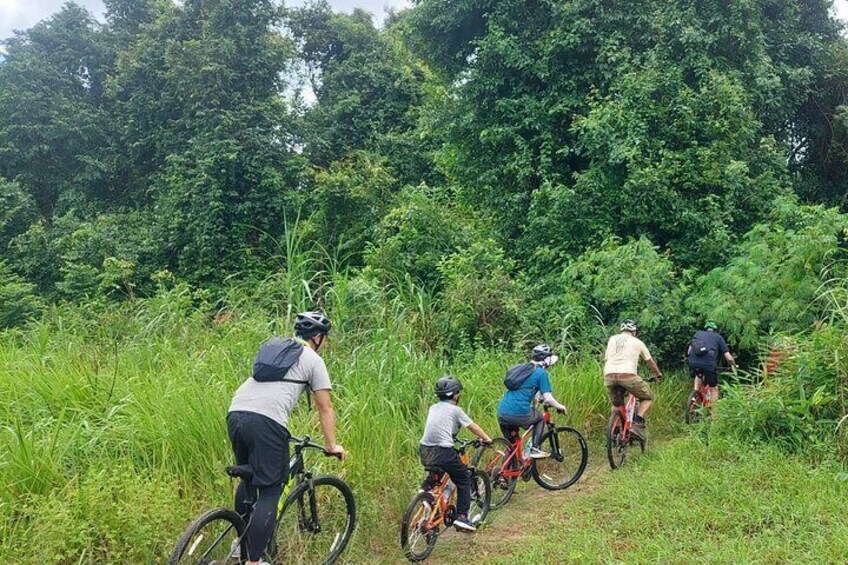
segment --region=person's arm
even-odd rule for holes
[[[492,443],[492,439],[485,433],[480,426],[473,422],[472,422],[466,427],[470,431],[482,441],[487,444]]]
[[[728,351],[724,353],[724,357],[727,362],[732,366],[736,366],[736,363],[735,359],[729,351]]]
[[[551,392],[544,392],[543,395],[543,399],[545,403],[554,408],[558,411],[565,413],[567,408],[562,404],[557,401],[553,396]]]
[[[658,380],[664,377],[663,376],[657,364],[653,358],[646,359],[646,363]]]
[[[325,439],[325,450],[329,453],[338,455],[343,461],[346,457],[346,453],[343,447],[336,443],[335,432],[335,415],[330,396],[330,390],[316,390],[314,393],[315,404],[318,411],[321,428]]]

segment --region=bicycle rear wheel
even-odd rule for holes
[[[553,430],[548,430],[542,439],[541,446],[552,454],[547,458],[534,460],[532,466],[532,476],[539,486],[548,490],[561,490],[567,488],[579,480],[585,469],[588,458],[588,449],[585,439],[579,431],[571,427],[561,426]]]
[[[472,489],[471,493],[472,503],[469,515],[472,525],[476,526],[482,523],[488,514],[491,506],[492,491],[491,484],[489,477],[486,473],[472,468]]]
[[[629,445],[629,441],[625,441],[624,432],[624,420],[619,412],[616,409],[611,415],[608,423],[607,434],[607,453],[609,462],[612,469],[618,468],[624,463]]]
[[[176,545],[168,565],[236,565],[247,561],[246,550],[235,543],[244,535],[245,525],[241,517],[233,511],[225,508],[217,508],[200,516],[188,526]]]
[[[422,561],[427,558],[434,549],[439,533],[439,527],[430,528],[430,520],[435,502],[430,491],[416,494],[409,504],[404,514],[401,529],[401,546],[408,560],[415,562]]]
[[[473,463],[478,470],[488,475],[491,485],[492,495],[491,499],[490,510],[494,510],[503,507],[510,499],[516,488],[518,477],[505,477],[502,473],[504,463],[512,452],[513,446],[506,438],[498,437],[493,439],[493,445],[479,449],[475,456]],[[519,462],[513,456],[509,463],[508,470],[519,471]]]
[[[685,416],[685,420],[687,424],[692,423],[698,423],[701,419],[702,397],[698,391],[693,391],[690,395],[687,401]]]
[[[344,550],[355,528],[356,512],[354,496],[349,486],[339,478],[331,476],[318,476],[299,484],[287,498],[278,519],[277,529],[268,552],[272,562],[299,565],[332,564]]]

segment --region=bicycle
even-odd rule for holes
[[[316,449],[328,456],[339,456],[325,452],[322,446],[313,442],[307,436],[302,438],[291,437],[290,442],[294,444],[294,455],[290,464],[290,477],[284,489],[278,509],[276,529],[263,557],[271,563],[308,563],[333,564],[344,550],[352,535],[356,522],[356,505],[351,488],[338,477],[327,475],[315,475],[304,467],[304,450]],[[176,544],[169,565],[235,565],[247,562],[246,534],[250,527],[250,521],[245,522],[245,516],[227,508],[220,507],[209,511],[196,518],[186,529]],[[228,476],[250,483],[253,473],[249,465],[227,467]],[[255,503],[255,499],[248,502],[252,507]]]
[[[701,385],[697,390],[693,390],[687,401],[685,416],[685,421],[687,424],[700,422],[702,410],[710,407],[715,397],[714,390],[717,390],[717,386],[713,387],[707,384],[704,376],[703,369],[698,368],[694,369],[695,377],[701,378]],[[728,372],[730,369],[720,367],[716,368],[717,374]]]
[[[456,489],[449,476],[439,467],[429,466],[425,468],[431,475],[431,479],[436,486],[431,490],[418,493],[409,503],[404,514],[401,529],[401,545],[407,558],[412,562],[423,561],[431,554],[442,530],[450,528],[456,518]],[[472,479],[472,509],[471,523],[476,526],[484,521],[490,509],[491,487],[488,476],[479,472],[473,467],[469,467]],[[478,447],[482,444],[480,440],[463,440],[456,448],[463,463],[468,465],[469,459],[465,451],[468,446]]]
[[[645,452],[646,441],[641,439],[630,433],[633,422],[633,417],[636,412],[637,401],[634,395],[628,391],[627,402],[621,406],[614,406],[608,422],[607,433],[607,453],[609,462],[612,469],[617,469],[623,465],[629,448],[634,442],[639,444],[641,452]],[[645,382],[654,382],[657,378],[651,377]]]
[[[512,441],[503,437],[494,438],[492,447],[496,451],[483,467],[492,484],[493,493],[492,510],[503,507],[511,499],[520,477],[526,481],[532,477],[539,486],[547,490],[562,490],[571,486],[582,476],[588,461],[588,447],[585,439],[579,431],[571,427],[558,425],[553,421],[548,404],[540,402],[543,412],[543,421],[547,429],[542,438],[540,448],[547,449],[551,455],[543,459],[533,459],[523,453],[532,431],[532,426]],[[477,466],[486,448],[481,446],[475,455],[473,462]]]

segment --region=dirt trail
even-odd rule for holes
[[[461,534],[451,530],[445,532],[440,537],[435,549],[425,564],[464,565],[472,563],[511,562],[524,565],[523,553],[528,543],[532,544],[535,537],[541,535],[539,525],[548,520],[555,520],[561,523],[568,523],[570,502],[576,498],[590,495],[610,479],[610,471],[604,450],[596,445],[591,445],[588,465],[581,479],[574,485],[566,490],[553,492],[542,489],[532,480],[526,482],[520,481],[512,500],[502,509],[492,512],[476,534]],[[392,564],[407,563],[399,548],[394,555],[379,555],[367,563]],[[559,555],[545,555],[540,558],[546,563],[558,563]]]

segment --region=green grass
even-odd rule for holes
[[[0,345],[0,501],[0,558],[8,562],[66,564],[163,563],[187,522],[202,509],[229,502],[232,486],[222,470],[232,460],[225,431],[225,414],[233,392],[248,374],[257,345],[277,327],[287,327],[287,309],[272,318],[236,303],[232,319],[218,326],[179,289],[124,308],[59,309],[24,332],[6,332]],[[601,437],[609,409],[597,362],[573,355],[551,371],[556,396],[570,408],[565,419],[592,439],[589,470],[584,480],[565,493],[550,493],[522,484],[513,504],[474,538],[443,539],[432,561],[512,563],[613,562],[736,562],[845,561],[848,532],[840,519],[846,486],[829,467],[811,468],[768,449],[749,453],[734,447],[707,447],[679,423],[689,381],[678,376],[653,387],[658,394],[649,427],[654,438],[687,436],[667,443],[654,441],[647,455],[634,457],[620,473],[606,472]],[[351,455],[345,464],[313,456],[310,464],[342,476],[355,488],[360,524],[345,559],[351,563],[401,563],[396,525],[421,476],[416,451],[435,380],[447,371],[458,375],[465,385],[461,405],[491,434],[497,434],[495,414],[505,367],[522,359],[504,351],[465,352],[449,360],[426,351],[413,328],[426,316],[426,304],[417,312],[394,318],[389,310],[380,315],[386,324],[356,318],[353,306],[325,354],[333,380],[340,440]],[[293,433],[319,435],[316,415],[302,402],[292,422]]]
[[[222,470],[232,459],[225,430],[225,413],[234,390],[247,377],[258,344],[287,321],[238,311],[226,324],[215,325],[178,290],[127,308],[60,309],[25,332],[4,334],[0,348],[0,454],[0,558],[17,563],[163,563],[188,520],[204,508],[228,503],[232,487]],[[347,556],[354,563],[371,554],[397,555],[396,538],[383,535],[385,517],[399,516],[421,477],[417,448],[435,380],[445,372],[454,372],[465,384],[461,405],[491,434],[497,434],[495,414],[505,367],[521,360],[519,355],[489,351],[461,354],[450,362],[411,346],[407,321],[373,330],[360,328],[354,321],[342,326],[325,355],[333,379],[340,440],[351,456],[345,465],[314,456],[309,463],[345,477],[354,487],[360,512],[359,529]],[[590,435],[601,432],[608,408],[597,363],[571,361],[556,367],[552,373],[556,395],[571,409],[567,419]],[[661,387],[657,423],[674,415],[682,402],[679,382]],[[292,432],[319,436],[316,415],[302,402],[293,421]]]
[[[594,451],[585,480],[563,493],[546,493],[530,483],[514,495],[514,502],[493,516],[489,526],[472,538],[449,534],[433,555],[435,562],[462,564],[470,561],[494,564],[530,563],[545,564],[570,563],[666,563],[671,564],[718,563],[843,563],[848,561],[848,523],[844,519],[844,502],[848,493],[848,484],[833,466],[812,468],[801,458],[789,458],[774,449],[751,450],[728,442],[707,445],[697,437],[688,435],[659,445],[655,443],[645,455],[633,457],[623,469],[613,472],[606,467],[600,452]]]

